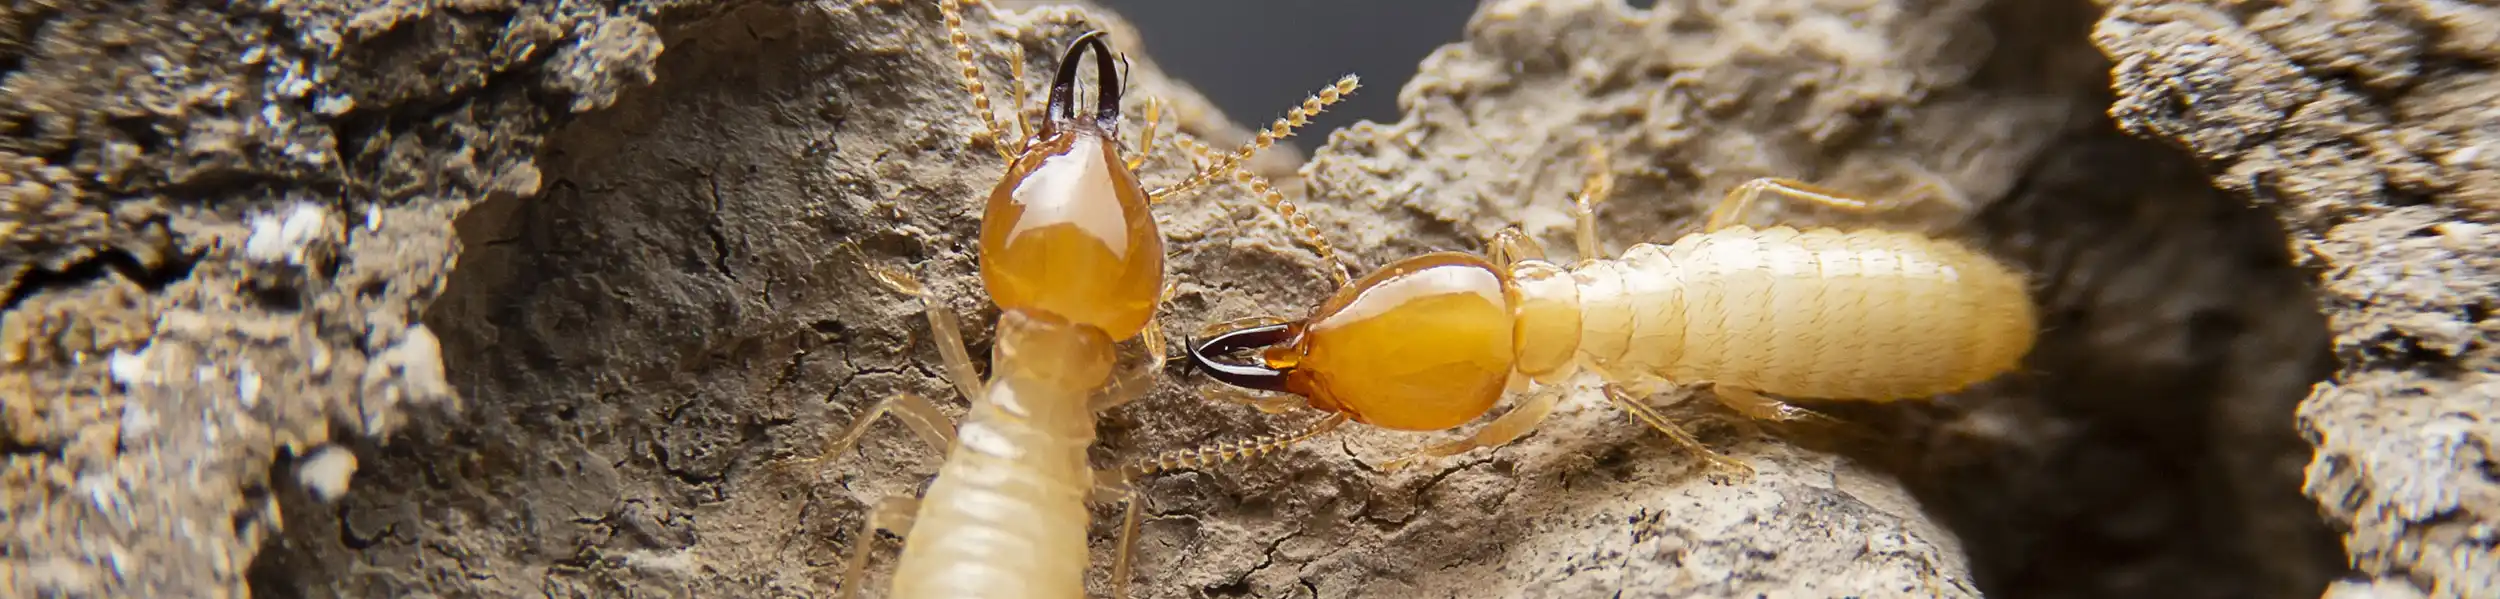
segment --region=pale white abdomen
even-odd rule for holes
[[[1670,245],[1638,244],[1618,259],[1589,261],[1572,269],[1584,320],[1577,359],[1612,378],[1659,377],[1685,384],[1706,382],[1804,398],[1884,400],[1930,396],[1960,389],[2013,368],[2028,351],[2036,334],[2036,317],[2022,278],[1997,262],[1957,244],[1900,232],[1731,228],[1686,236]]]
[[[1002,377],[989,384],[987,401],[976,402],[958,431],[958,439],[926,494],[905,544],[893,582],[893,597],[910,599],[1009,598],[1082,599],[1088,563],[1089,512],[1086,506],[1094,481],[1084,453],[1094,438],[1093,422],[1083,397],[1036,397],[1040,394],[1063,394],[1044,384]]]

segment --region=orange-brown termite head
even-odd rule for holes
[[[1115,59],[1098,30],[1081,36],[1068,47],[1049,92],[1046,121],[1028,138],[991,195],[984,210],[980,249],[983,282],[1002,310],[1047,312],[1074,323],[1099,328],[1115,342],[1137,336],[1154,316],[1164,273],[1164,243],[1149,208],[1149,196],[1121,158],[1118,137],[1120,85]],[[1075,103],[1075,84],[1083,52],[1093,50],[1099,85],[1093,115],[1078,115]]]
[[[1521,360],[1514,343],[1519,334],[1521,295],[1509,272],[1478,256],[1459,252],[1439,252],[1412,257],[1386,266],[1344,288],[1301,321],[1228,331],[1188,347],[1191,361],[1219,382],[1241,387],[1300,395],[1315,409],[1346,413],[1359,422],[1398,430],[1441,430],[1461,425],[1485,413],[1501,398]],[[1260,347],[1255,365],[1228,362],[1216,356]]]

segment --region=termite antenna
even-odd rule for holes
[[[1089,50],[1094,51],[1098,85],[1095,101],[1095,124],[1106,134],[1114,133],[1120,116],[1121,77],[1118,65],[1119,59],[1101,39],[1107,34],[1100,30],[1092,30],[1080,36],[1070,44],[1061,62],[1059,70],[1053,80],[1047,102],[1048,118],[1054,122],[1068,122],[1077,118],[1074,99],[1074,89],[1082,54]]]
[[[1230,173],[1236,182],[1246,187],[1265,205],[1279,214],[1286,224],[1304,239],[1327,265],[1332,279],[1339,287],[1351,281],[1351,273],[1334,248],[1293,202],[1285,198],[1270,182],[1250,171],[1236,168]],[[1212,150],[1190,138],[1182,137],[1174,141],[1201,161],[1207,159],[1213,154]]]
[[[1308,123],[1308,119],[1360,88],[1359,78],[1355,75],[1347,75],[1335,84],[1308,97],[1304,102],[1273,122],[1240,148],[1218,160],[1212,165],[1193,174],[1190,178],[1149,193],[1150,197],[1159,198],[1192,190],[1232,170],[1257,152],[1269,148],[1277,141],[1291,136],[1296,128]]]
[[[1186,468],[1199,468],[1234,461],[1251,459],[1280,451],[1334,429],[1351,419],[1351,414],[1340,412],[1298,430],[1194,448],[1171,451],[1124,468],[1120,475],[1127,481],[1159,473]]]
[[[985,127],[981,134],[976,135],[976,141],[986,141],[1002,159],[1014,159],[1014,152],[1009,149],[1003,126],[992,108],[986,87],[981,80],[981,70],[976,62],[976,56],[963,25],[963,8],[961,0],[941,0],[940,8],[959,70],[959,83],[972,97],[971,113]]]

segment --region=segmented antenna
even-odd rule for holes
[[[1209,446],[1168,452],[1124,468],[1122,472],[1125,480],[1135,480],[1140,477],[1183,468],[1200,468],[1237,460],[1244,460],[1264,456],[1287,448],[1336,428],[1349,420],[1351,415],[1340,412],[1300,430],[1216,444]]]
[[[1318,228],[1309,221],[1294,203],[1287,199],[1265,179],[1247,170],[1235,169],[1232,173],[1233,179],[1249,189],[1262,203],[1279,214],[1318,254],[1329,265],[1329,271],[1335,283],[1341,286],[1350,282],[1350,273],[1331,244],[1326,241]],[[1174,141],[1198,159],[1203,160],[1213,154],[1211,149],[1191,138],[1175,136]]]
[[[1357,75],[1347,75],[1335,84],[1308,97],[1304,102],[1273,122],[1240,148],[1216,161],[1211,167],[1199,170],[1189,178],[1170,186],[1153,191],[1148,195],[1159,200],[1164,196],[1186,192],[1213,181],[1216,177],[1236,168],[1240,163],[1257,152],[1269,148],[1277,141],[1291,136],[1295,129],[1308,123],[1309,118],[1322,112],[1328,107],[1360,87]]]
[[[946,28],[960,68],[960,83],[973,98],[973,110],[975,118],[986,127],[985,136],[1001,158],[1012,159],[1014,154],[1007,146],[1009,142],[1004,137],[1004,127],[994,113],[985,86],[981,81],[981,72],[968,36],[962,25],[962,2],[958,0],[941,0],[940,4]]]

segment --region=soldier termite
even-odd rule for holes
[[[971,401],[971,409],[959,426],[926,398],[904,392],[875,403],[819,457],[784,462],[801,465],[848,453],[879,417],[891,413],[947,457],[921,498],[886,497],[866,519],[840,585],[843,597],[857,594],[875,530],[889,530],[906,537],[890,590],[895,597],[1082,597],[1088,561],[1089,501],[1110,500],[1128,504],[1111,587],[1125,597],[1127,561],[1139,512],[1121,472],[1097,472],[1088,466],[1085,452],[1095,439],[1094,414],[1126,402],[1151,385],[1165,356],[1155,318],[1164,288],[1164,246],[1149,205],[1215,180],[1357,86],[1351,75],[1292,110],[1237,151],[1210,161],[1184,181],[1149,192],[1134,173],[1154,144],[1159,112],[1151,101],[1145,137],[1137,154],[1123,158],[1119,138],[1121,84],[1117,60],[1098,30],[1082,34],[1068,46],[1049,89],[1044,119],[1035,129],[1018,106],[1018,136],[1011,139],[991,112],[961,22],[959,2],[944,0],[941,7],[975,112],[1008,167],[986,201],[979,243],[982,281],[1001,310],[986,384],[970,360],[954,313],[932,298],[907,273],[871,266],[871,272],[889,287],[921,298],[950,382]],[[1092,52],[1098,85],[1092,114],[1080,114],[1075,104],[1077,71],[1086,52]],[[1123,369],[1116,346],[1134,339],[1145,346],[1148,363]]]
[[[1862,212],[1887,208],[1793,180],[1761,177],[1735,187],[1712,209],[1702,230],[1665,245],[1637,244],[1617,258],[1601,257],[1593,209],[1612,187],[1604,151],[1590,147],[1591,174],[1575,200],[1579,262],[1567,268],[1545,260],[1542,248],[1515,227],[1494,236],[1489,258],[1461,252],[1435,252],[1391,263],[1338,292],[1300,321],[1261,319],[1214,327],[1214,335],[1187,348],[1191,361],[1213,378],[1234,387],[1290,394],[1309,407],[1385,428],[1418,431],[1449,430],[1484,415],[1509,391],[1528,390],[1518,405],[1465,439],[1435,445],[1385,464],[1389,468],[1511,442],[1543,421],[1578,372],[1597,375],[1610,402],[1719,466],[1749,475],[1752,468],[1709,449],[1640,400],[1670,384],[1708,384],[1721,403],[1750,418],[1779,421],[1810,414],[1764,394],[1813,399],[1883,401],[1925,397],[1959,390],[2015,368],[2036,340],[2036,313],[2023,276],[1963,245],[1906,232],[1736,225],[1756,198],[1765,195]],[[1250,362],[1232,362],[1231,353],[1255,351]],[[1280,409],[1279,399],[1253,400]]]

